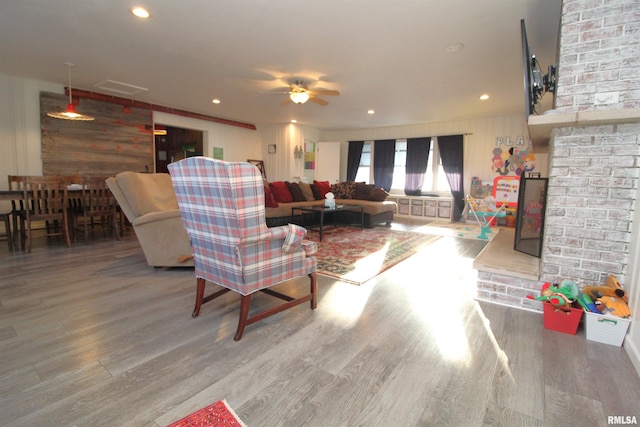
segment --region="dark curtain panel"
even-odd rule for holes
[[[464,207],[464,189],[463,185],[464,181],[463,172],[463,135],[453,135],[451,136],[438,136],[438,145],[443,168],[448,179],[449,185],[454,198],[454,210],[453,217],[454,221],[459,220]]]
[[[355,181],[358,169],[360,164],[361,156],[364,144],[364,141],[349,141],[348,149],[347,172],[347,181]]]
[[[389,140],[378,140],[374,141],[374,184],[378,187],[383,188],[386,192],[390,191],[392,183],[394,169],[395,151],[395,139]]]
[[[422,185],[427,166],[428,161],[431,137],[422,137],[420,138],[413,138],[407,139],[406,164],[405,170],[406,174],[405,187],[404,191],[406,195],[420,195],[422,191]]]

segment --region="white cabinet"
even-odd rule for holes
[[[386,199],[397,203],[397,208],[395,213],[398,217],[402,217],[422,219],[430,221],[443,219],[451,221],[453,212],[453,199],[449,197],[412,196],[411,196],[391,195]]]

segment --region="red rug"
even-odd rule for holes
[[[222,400],[199,410],[169,425],[168,427],[246,427],[246,425],[240,420],[232,409],[228,405],[226,401]]]
[[[323,241],[319,243],[319,233],[315,231],[309,231],[306,238],[318,242],[318,252],[314,255],[318,261],[317,273],[323,275],[336,278],[342,281],[360,285],[412,255],[441,237],[440,236],[381,228],[364,229],[349,227],[341,227],[323,231]]]

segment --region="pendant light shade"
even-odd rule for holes
[[[94,120],[94,117],[87,115],[82,114],[77,112],[73,104],[72,99],[71,76],[71,69],[74,65],[70,63],[64,63],[68,68],[68,74],[69,84],[68,88],[69,96],[69,101],[66,110],[57,112],[49,112],[46,114],[50,117],[60,119],[78,121],[90,121]]]

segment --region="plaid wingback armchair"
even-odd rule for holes
[[[191,157],[168,165],[184,224],[190,239],[193,252],[197,291],[193,317],[199,316],[201,305],[231,290],[241,294],[240,316],[235,341],[241,339],[245,326],[282,311],[310,300],[312,310],[316,308],[316,259],[312,256],[317,250],[316,243],[303,240],[307,230],[294,224],[271,228],[266,227],[263,180],[260,173],[256,167],[248,163],[221,161],[203,157]],[[311,281],[310,292],[301,297],[293,298],[268,288],[281,283],[307,274]],[[260,291],[287,301],[276,307],[264,310],[249,317],[249,310],[252,293]],[[222,286],[222,290],[204,297],[206,281]]]

